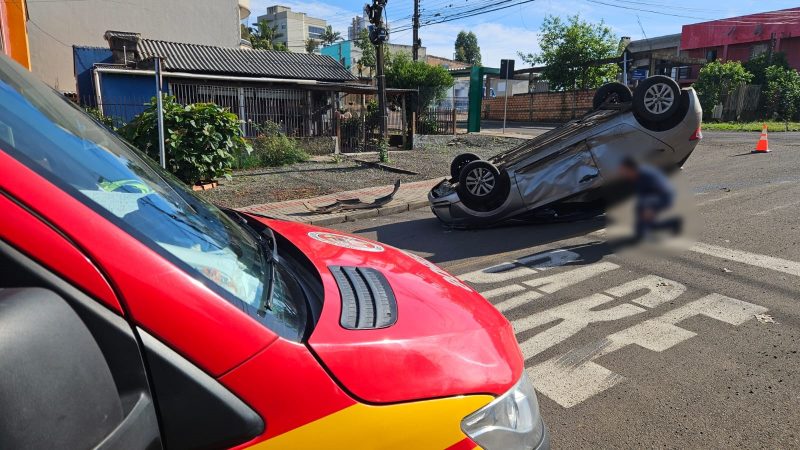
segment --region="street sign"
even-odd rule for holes
[[[648,70],[646,69],[638,68],[640,69],[634,69],[632,73],[632,77],[630,77],[634,80],[643,80],[647,78],[648,74]]]
[[[514,70],[515,60],[511,59],[502,59],[500,66],[500,78],[505,79],[512,79],[514,76]]]

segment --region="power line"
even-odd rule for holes
[[[497,11],[532,2],[537,0],[527,0],[517,1],[511,4],[504,4],[506,3],[516,1],[514,0],[503,0],[505,1],[495,2],[496,6],[492,7],[486,6],[451,15],[443,16],[438,19],[431,19],[419,25],[421,27],[444,23],[475,16]],[[404,31],[411,28],[409,27],[402,27],[395,30],[397,32]]]
[[[616,8],[650,13],[665,16],[691,19],[712,22],[721,22],[718,26],[741,25],[781,25],[796,24],[798,21],[770,22],[766,22],[757,20],[751,21],[733,18],[729,19],[714,19],[710,18],[677,14],[660,11],[610,3],[599,0],[586,0],[587,2]],[[666,5],[662,5],[663,7],[667,7]]]

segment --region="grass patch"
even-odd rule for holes
[[[268,122],[261,127],[259,136],[251,140],[252,150],[249,154],[240,154],[237,160],[236,169],[247,169],[259,167],[276,167],[298,163],[307,161],[310,157],[299,145],[297,140],[287,137],[280,129],[276,123]]]
[[[705,122],[701,125],[704,131],[735,131],[760,132],[764,123],[767,124],[769,132],[800,131],[800,122],[788,122],[788,124],[784,122],[766,121],[768,122]]]

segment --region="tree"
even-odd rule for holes
[[[765,101],[767,109],[774,118],[787,122],[795,117],[800,108],[800,75],[795,69],[782,67],[777,65],[774,65],[766,68],[765,73],[766,82],[764,86]]]
[[[353,44],[361,50],[362,56],[357,61],[357,65],[359,68],[359,76],[362,76],[363,69],[369,69],[369,76],[371,77],[376,67],[376,53],[375,46],[370,41],[368,31],[362,29],[359,34],[358,38]]]
[[[754,56],[748,62],[743,63],[743,67],[749,72],[753,74],[752,84],[765,86],[767,82],[766,71],[769,66],[777,66],[786,69],[790,68],[785,53],[779,52],[772,54],[770,58],[770,53],[764,53]]]
[[[342,39],[340,32],[333,31],[332,25],[328,25],[325,30],[320,37],[323,45],[330,45]]]
[[[723,63],[719,61],[712,61],[704,66],[699,72],[698,79],[693,85],[700,99],[702,107],[705,113],[710,113],[716,105],[722,102],[726,96],[730,94],[738,88],[742,83],[748,83],[753,79],[753,75],[744,68],[740,62],[736,61],[730,61]]]
[[[453,86],[454,82],[453,78],[447,70],[440,66],[433,66],[420,61],[415,62],[411,60],[410,56],[404,53],[398,53],[391,58],[391,64],[387,65],[386,76],[387,87],[394,88],[418,89],[418,94],[408,107],[409,111],[415,111],[419,113],[446,95],[447,90]]]
[[[256,22],[254,26],[249,28],[249,37],[251,44],[254,49],[285,51],[289,51],[285,44],[277,41],[277,39],[281,38],[283,35],[277,31],[277,27],[272,25],[269,21],[264,20]]]
[[[305,51],[308,53],[315,53],[318,48],[320,44],[320,41],[313,39],[309,39],[305,41]]]
[[[568,18],[566,23],[556,16],[546,16],[540,30],[539,46],[541,50],[538,54],[518,52],[519,56],[526,62],[532,65],[545,65],[541,75],[550,83],[550,88],[554,90],[583,89],[595,88],[615,79],[619,69],[616,63],[600,64],[596,61],[618,56],[618,40],[611,29],[602,22],[595,24],[582,20],[578,14]]]
[[[457,36],[455,43],[455,60],[475,65],[481,65],[481,56],[476,35],[471,30],[470,32],[460,31]]]

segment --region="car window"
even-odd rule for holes
[[[35,79],[16,64],[3,55],[0,59],[0,148],[116,223],[146,244],[177,263],[256,319],[288,338],[298,339],[305,331],[304,302],[303,298],[293,298],[290,290],[275,296],[272,310],[265,314],[258,314],[259,304],[269,287],[269,268],[264,252],[251,232],[213,206],[196,197],[176,179],[162,170],[156,163],[92,119],[73,103]]]

